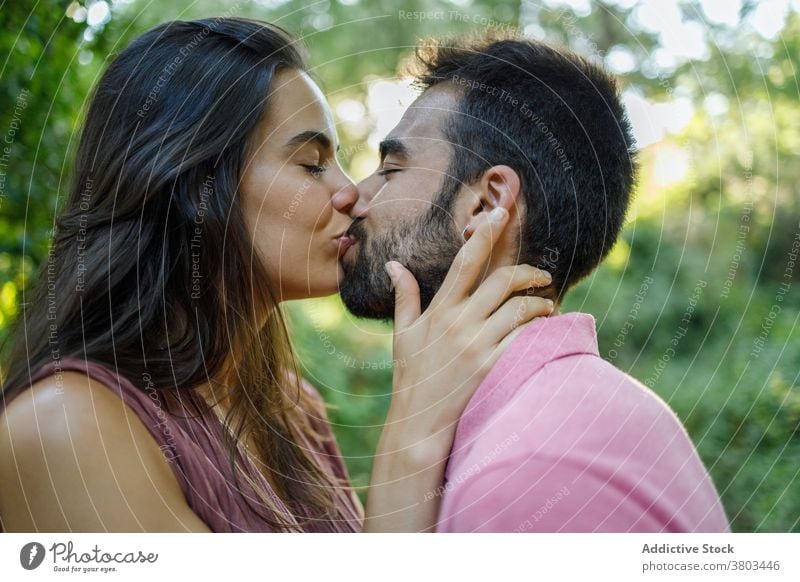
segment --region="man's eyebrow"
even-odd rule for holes
[[[316,142],[326,149],[330,148],[332,144],[331,140],[323,131],[307,130],[297,134],[287,141],[285,147],[298,147],[306,144],[310,142]]]
[[[403,159],[407,159],[409,156],[409,152],[407,147],[402,140],[395,138],[389,138],[380,142],[379,146],[380,160],[383,161],[387,155],[395,155]]]

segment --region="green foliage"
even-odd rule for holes
[[[32,11],[28,3],[6,3],[0,12],[0,25],[5,32],[0,38],[0,52],[3,56],[0,91],[0,169],[0,278],[3,282],[0,291],[0,329],[5,328],[16,314],[17,292],[46,254],[50,223],[59,197],[65,189],[63,172],[64,155],[69,143],[77,109],[84,98],[87,85],[81,71],[67,74],[84,27],[62,18],[61,11],[48,6]],[[53,98],[56,87],[61,98]]]
[[[781,301],[782,309],[770,329],[764,350],[758,350],[757,340],[773,306],[777,286],[757,285],[756,278],[741,265],[730,295],[723,294],[728,273],[728,263],[718,262],[705,271],[706,257],[669,240],[657,244],[663,233],[662,225],[644,221],[626,233],[626,241],[634,237],[628,269],[622,271],[604,265],[569,295],[564,309],[589,311],[597,317],[601,355],[651,388],[673,408],[686,427],[711,474],[736,531],[797,531],[800,512],[800,496],[796,495],[800,449],[800,387],[798,383],[800,356],[795,339],[800,311],[800,301],[795,293]]]
[[[294,342],[304,377],[317,387],[330,407],[329,416],[350,472],[354,486],[362,488],[368,485],[372,459],[390,398],[392,378],[391,327],[386,324],[354,319],[344,308],[336,296],[321,299],[293,302],[285,310],[291,324]]]

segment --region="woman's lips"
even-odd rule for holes
[[[355,244],[355,240],[349,236],[345,235],[341,235],[334,239],[338,249],[338,255],[340,259],[343,258],[348,249],[354,244]]]

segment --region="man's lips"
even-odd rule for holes
[[[351,241],[349,245],[346,250],[342,253],[341,258],[343,261],[345,256],[347,256],[348,253],[353,254],[349,251],[359,243],[359,239],[351,237]]]
[[[349,249],[358,243],[361,237],[359,237],[361,224],[364,218],[355,218],[348,228],[337,236],[335,239],[338,245],[339,250],[338,255],[340,261],[343,260]]]

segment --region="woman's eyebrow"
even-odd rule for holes
[[[310,142],[316,142],[325,149],[330,149],[332,145],[332,141],[323,131],[307,130],[297,134],[288,140],[284,147],[297,147],[308,144]]]

